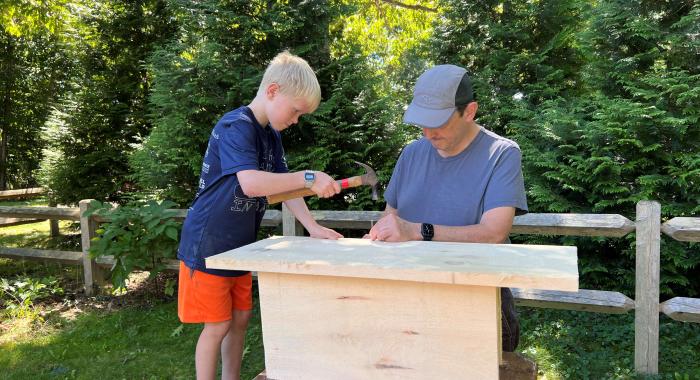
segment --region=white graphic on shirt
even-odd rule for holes
[[[250,198],[245,195],[240,185],[236,185],[234,192],[234,196],[233,205],[229,210],[236,212],[246,212],[252,209],[258,211],[265,209],[265,201],[260,202],[260,198]]]
[[[264,157],[265,157],[260,164],[259,169],[263,171],[269,172],[273,172],[274,166],[274,156],[271,150],[267,150]]]
[[[202,172],[203,174],[207,174],[209,173],[210,165],[205,162],[204,162],[202,166]]]
[[[204,189],[206,187],[206,183],[203,178],[200,178],[199,183],[199,187],[200,189]]]
[[[219,134],[217,134],[215,130],[212,130],[212,134],[211,134],[213,138],[218,140],[220,138]]]

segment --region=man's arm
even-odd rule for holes
[[[296,198],[284,202],[284,203],[306,229],[312,238],[331,239],[335,240],[343,237],[342,235],[334,230],[319,225],[313,218],[303,198]]]
[[[507,238],[511,230],[515,211],[515,207],[497,207],[484,213],[479,224],[466,226],[454,226],[434,225],[434,241],[492,243],[503,243]],[[422,240],[421,223],[411,223],[399,217],[396,209],[387,205],[384,216],[372,227],[367,237],[373,240],[393,242],[415,240]]]

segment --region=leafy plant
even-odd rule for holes
[[[63,291],[58,280],[53,276],[37,279],[26,276],[22,276],[12,280],[4,278],[0,278],[0,300],[4,306],[5,310],[13,317],[25,317],[31,320],[37,319],[39,314],[35,307],[35,302],[53,295],[62,295]]]
[[[93,201],[83,216],[99,215],[111,220],[102,227],[96,230],[97,236],[93,238],[89,252],[91,257],[110,256],[115,260],[111,270],[111,279],[116,291],[124,290],[129,273],[137,269],[149,270],[151,279],[165,269],[165,265],[167,260],[176,258],[177,243],[181,225],[174,220],[176,213],[172,208],[175,204],[169,201],[158,202],[151,200],[146,202],[136,201],[114,208],[110,204]]]

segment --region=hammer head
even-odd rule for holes
[[[358,165],[365,169],[365,174],[361,175],[362,184],[371,186],[372,192],[372,200],[378,200],[378,194],[377,187],[378,179],[374,170],[369,166],[363,163],[357,161],[353,161]]]

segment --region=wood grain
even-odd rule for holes
[[[498,349],[497,288],[430,284],[412,282],[271,273],[259,273],[260,298],[267,377],[271,379],[483,379],[498,379]]]

